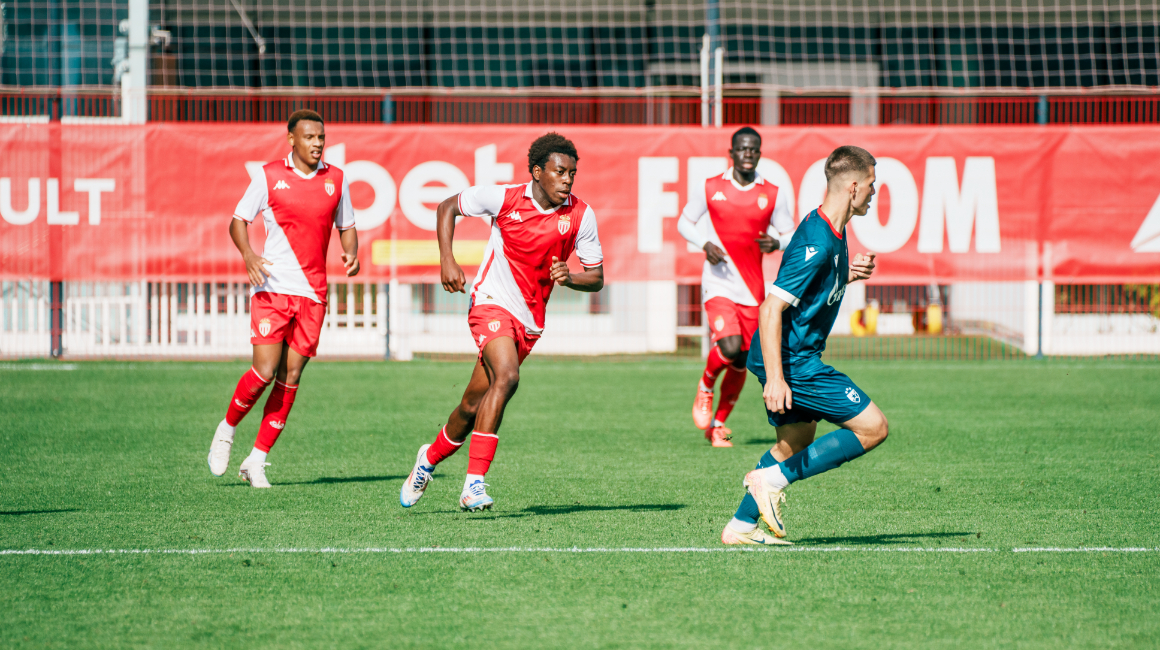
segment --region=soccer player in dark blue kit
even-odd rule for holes
[[[724,544],[788,544],[781,509],[787,485],[830,470],[867,452],[886,440],[889,426],[884,415],[863,391],[846,376],[820,361],[848,282],[869,278],[874,268],[874,254],[858,255],[849,260],[845,227],[852,218],[866,214],[875,191],[875,158],[866,150],[853,146],[842,146],[832,152],[826,161],[827,194],[822,204],[802,221],[784,252],[775,285],[760,307],[758,331],[752,341],[747,366],[761,381],[769,423],[776,427],[777,444],[763,456],[757,468],[745,475],[746,494],[733,519],[724,528],[721,539]],[[817,424],[824,419],[842,428],[815,440]],[[759,515],[766,523],[773,536],[762,533],[757,524]]]

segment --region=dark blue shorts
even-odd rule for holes
[[[783,375],[792,392],[793,408],[781,414],[767,410],[768,422],[775,427],[794,423],[824,420],[837,424],[850,420],[866,409],[871,400],[855,383],[842,373],[816,359],[783,365]],[[756,368],[751,365],[750,370],[757,376],[763,387],[766,381],[764,367]]]

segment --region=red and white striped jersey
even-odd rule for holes
[[[284,159],[263,165],[261,177],[254,177],[235,211],[234,218],[250,223],[260,214],[267,233],[264,249],[259,254],[272,264],[265,267],[269,276],[264,284],[251,288],[251,294],[264,291],[306,297],[320,303],[327,303],[326,255],[332,227],[345,230],[355,227],[354,211],[350,201],[348,184],[341,169],[323,162],[311,174],[304,174],[293,165],[292,159],[290,154]]]
[[[725,298],[739,305],[756,306],[764,299],[766,293],[762,269],[762,254],[756,239],[762,231],[780,239],[795,228],[786,197],[771,183],[757,174],[753,183],[742,187],[733,177],[733,168],[729,168],[724,174],[706,179],[704,196],[693,196],[682,212],[678,228],[683,237],[698,248],[703,248],[706,242],[711,242],[722,248],[727,255],[724,261],[715,265],[705,262],[703,267],[702,288],[704,301],[717,297]],[[705,215],[709,215],[708,238],[697,231],[696,225]]]
[[[532,197],[532,186],[530,182],[524,185],[470,187],[459,195],[459,210],[464,215],[491,219],[491,233],[472,290],[472,304],[494,304],[506,310],[521,322],[529,334],[538,335],[544,330],[545,309],[554,285],[549,274],[553,256],[565,262],[574,251],[584,267],[601,266],[603,259],[595,215],[591,207],[572,194],[565,203],[549,210],[542,209]]]

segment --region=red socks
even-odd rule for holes
[[[456,443],[450,440],[446,434],[446,426],[444,426],[426,452],[428,466],[433,467],[456,452],[462,446],[462,442]]]
[[[486,474],[495,455],[499,437],[493,433],[473,431],[471,435],[471,440],[469,452],[469,461],[467,471],[467,475],[477,475],[482,476]]]
[[[263,379],[254,368],[250,368],[239,380],[225,418],[228,425],[236,427],[249,412],[269,384],[271,380]]]
[[[706,367],[701,380],[705,387],[711,390],[714,386],[719,375],[731,362],[722,355],[718,347],[714,344],[707,358]]]
[[[724,423],[730,414],[741,393],[747,377],[747,372],[745,368],[738,369],[734,366],[729,366],[722,381],[718,408],[714,416],[715,420]]]
[[[287,418],[293,404],[298,387],[297,385],[292,386],[276,381],[264,408],[264,416],[254,445],[256,449],[268,453],[286,425]]]

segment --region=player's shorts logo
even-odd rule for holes
[[[280,430],[284,429],[285,423],[281,421],[273,420],[270,422],[270,426],[275,429]]]
[[[715,330],[719,332],[724,328],[725,322],[723,316],[718,315],[715,320],[713,325]]]
[[[854,403],[860,403],[861,399],[860,395],[855,389],[851,387],[847,387],[845,390],[846,395],[849,400]]]
[[[769,202],[768,200],[768,196],[764,194],[759,194],[757,201],[758,208],[763,210],[766,208]]]
[[[258,330],[262,337],[268,336],[271,330],[271,324],[268,318],[263,318],[259,323]]]
[[[486,338],[486,335],[480,334],[479,337],[479,342],[478,344],[481,349]]]
[[[332,179],[326,179],[324,183],[324,188],[329,197],[334,195],[335,189],[335,185]]]
[[[558,230],[562,236],[567,234],[570,231],[571,223],[570,215],[560,215],[558,223]]]
[[[498,320],[493,320],[488,323],[488,329],[495,334],[501,326],[501,322]]]

